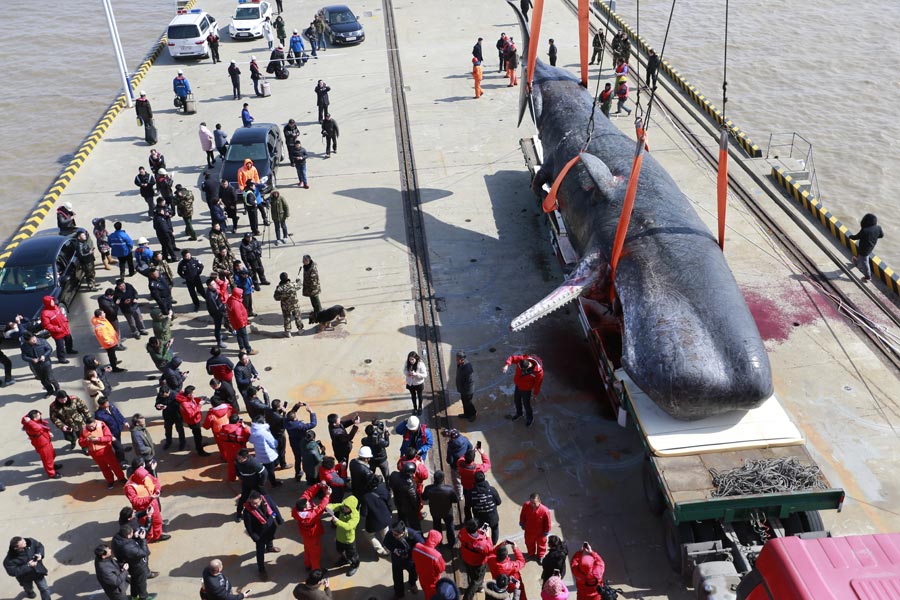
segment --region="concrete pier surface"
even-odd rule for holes
[[[509,332],[508,322],[556,286],[563,276],[550,250],[544,218],[534,198],[518,141],[535,133],[530,122],[516,128],[518,92],[498,72],[494,43],[502,30],[519,37],[512,13],[502,2],[451,5],[397,0],[393,6],[442,339],[443,376],[451,393],[453,422],[474,442],[481,440],[494,465],[488,478],[502,495],[500,537],[522,541],[517,512],[531,492],[539,492],[553,511],[554,529],[573,551],[587,539],[604,558],[608,580],[631,598],[692,598],[666,564],[661,523],[641,500],[642,447],[634,428],[620,428],[599,402],[597,374],[573,310],[561,310],[517,335]],[[211,268],[208,212],[197,188],[206,165],[197,134],[200,122],[232,132],[240,126],[241,104],[247,101],[257,123],[297,120],[308,159],[309,190],[298,188],[296,174],[286,162],[278,172],[278,189],[290,204],[293,244],[273,246],[274,231],[267,229],[264,262],[271,285],[256,293],[251,339],[259,354],[252,359],[271,398],[309,402],[320,421],[317,431],[330,450],[324,418],[330,413],[385,419],[393,427],[411,414],[401,368],[408,352],[418,347],[382,5],[371,0],[350,5],[366,28],[366,41],[359,46],[329,49],[282,81],[271,80],[272,97],[254,98],[247,63],[253,54],[264,69],[269,54],[264,41],[232,42],[223,31],[221,62],[172,62],[164,53],[142,84],[156,112],[159,145],[175,182],[194,189],[196,242],[188,241],[176,217],[177,242]],[[843,512],[822,515],[836,535],[900,530],[898,470],[898,378],[814,284],[797,273],[768,233],[736,203],[730,212],[727,257],[769,348],[778,396],[807,437],[807,445],[833,485],[848,492]],[[48,481],[18,421],[32,407],[47,413],[50,401],[11,348],[18,384],[0,391],[0,456],[7,457],[0,479],[8,488],[0,496],[2,532],[36,538],[45,544],[54,598],[101,598],[91,563],[93,546],[115,534],[118,509],[128,504],[120,487],[108,491],[94,463],[55,438],[63,479]],[[225,483],[225,467],[216,456],[201,458],[188,449],[158,450],[163,512],[172,540],[152,545],[151,567],[162,574],[148,584],[164,600],[197,597],[202,570],[211,558],[220,557],[233,584],[252,588],[254,597],[286,598],[305,575],[298,532],[289,511],[305,485],[293,482],[293,469],[277,472],[286,485],[272,491],[286,521],[275,540],[282,553],[267,555],[269,581],[258,580],[253,544],[233,518],[238,485]],[[60,200],[74,204],[79,225],[89,228],[93,216],[122,221],[133,239],[146,235],[158,249],[145,205],[131,181],[150,151],[131,114],[118,117]],[[296,275],[302,254],[311,254],[320,269],[323,305],[354,306],[348,324],[319,334],[309,327],[285,340],[279,306],[271,296],[280,272]],[[711,228],[715,229],[715,179],[659,111],[653,114],[651,147]],[[157,372],[144,349],[145,340],[126,339],[120,357],[129,372],[113,376],[112,400],[126,416],[144,412],[157,444],[164,438],[161,418],[153,406]],[[191,385],[208,394],[204,363],[212,345],[211,320],[203,307],[194,313],[185,287],[176,284],[175,351],[185,360]],[[512,376],[500,373],[506,356],[527,351],[543,357],[547,374],[532,427],[505,419],[512,409]],[[353,578],[340,568],[329,577],[337,599],[392,598],[390,565],[359,538],[362,567]],[[88,322],[98,294],[84,292],[70,310],[78,357],[53,369],[64,390],[84,398],[79,359],[88,351],[102,356]],[[543,39],[556,38],[562,67],[577,69],[576,20],[562,4],[547,3]],[[453,354],[465,349],[476,371],[478,419],[472,424],[455,418],[461,409],[454,386]],[[330,111],[341,127],[337,154],[325,159],[312,88],[320,78],[332,87]],[[184,115],[172,109],[171,80],[182,67],[198,102],[197,114]],[[484,37],[485,96],[474,100],[469,50],[479,36]],[[315,7],[285,2],[288,34],[309,24]],[[233,101],[226,69],[232,58],[240,64],[244,99]],[[233,3],[213,0],[201,4],[225,26]],[[527,593],[539,597],[539,566],[529,562],[524,573]],[[21,594],[13,579],[0,579],[3,598]],[[324,540],[326,566],[336,561],[332,532]],[[98,270],[101,289],[109,287],[119,272]],[[248,225],[243,216],[237,235],[229,235],[234,253]],[[397,461],[399,436],[393,436],[388,460]],[[129,280],[144,295],[147,283],[137,274]],[[237,345],[230,337],[226,354],[236,360]],[[629,132],[631,119],[615,119]],[[52,215],[41,227],[53,229]]]

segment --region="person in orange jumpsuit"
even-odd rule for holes
[[[107,320],[104,312],[100,309],[96,309],[93,316],[90,320],[96,338],[101,347],[107,352],[108,358],[113,372],[120,372],[125,371],[118,366],[119,362],[116,355],[116,351],[119,347],[120,340],[119,335],[112,323]]]
[[[515,584],[512,579],[522,582],[521,571],[525,566],[526,562],[522,553],[513,541],[505,540],[496,546],[494,554],[488,557],[487,562],[487,566],[495,580],[502,574],[507,576],[510,580],[508,591],[515,591]],[[521,587],[521,591],[520,600],[527,600],[524,587]],[[514,554],[514,558],[510,557],[507,545],[511,545]]]
[[[292,510],[292,516],[297,522],[300,535],[304,545],[304,566],[309,570],[321,569],[321,539],[324,533],[324,529],[321,522],[321,517],[330,501],[331,488],[324,482],[319,483],[308,487],[298,500]],[[317,503],[312,499],[321,491],[323,498]]]
[[[37,452],[42,462],[43,467],[49,478],[54,479],[62,478],[60,474],[56,472],[55,459],[55,452],[51,440],[53,436],[47,421],[43,419],[40,411],[35,409],[30,411],[21,419],[21,423],[33,446]]]
[[[481,83],[483,79],[483,69],[482,62],[477,58],[473,57],[472,60],[473,64],[472,75],[474,80],[475,98],[479,98],[483,95],[483,91],[481,87]]]
[[[238,170],[237,178],[238,188],[240,190],[245,190],[248,181],[252,181],[256,183],[260,183],[260,178],[258,172],[251,159],[247,157],[244,161],[243,167]]]
[[[574,554],[571,560],[571,570],[576,584],[577,600],[600,600],[601,597],[596,587],[602,585],[605,568],[604,562],[598,553],[594,552],[588,542],[584,542],[582,548]]]
[[[234,462],[237,456],[238,451],[247,447],[247,443],[250,435],[250,430],[249,426],[245,425],[239,415],[233,414],[229,418],[229,423],[223,426],[216,435],[216,440],[219,445],[221,456],[228,466],[228,481],[235,481],[237,478]]]
[[[98,421],[93,417],[87,417],[85,421],[85,425],[81,432],[78,442],[82,448],[86,448],[100,469],[108,485],[108,489],[112,488],[116,477],[120,482],[125,483],[125,475],[112,447],[113,436],[104,422]]]
[[[211,429],[220,454],[220,458],[224,461],[226,459],[219,433],[223,427],[229,424],[230,418],[234,412],[233,406],[226,401],[209,409],[202,423],[203,429]]]
[[[524,531],[526,554],[535,557],[540,561],[547,552],[547,540],[551,527],[551,516],[550,511],[541,501],[539,494],[534,493],[529,496],[529,501],[524,504],[520,512],[519,525]]]
[[[514,402],[516,412],[508,418],[514,421],[522,417],[524,404],[524,415],[526,419],[526,426],[530,426],[533,422],[532,401],[540,392],[544,376],[544,372],[541,359],[535,355],[523,354],[525,355],[513,355],[508,357],[501,372],[506,373],[511,365],[516,365],[514,380],[515,385]]]
[[[413,547],[412,557],[413,563],[426,599],[432,598],[436,594],[435,586],[446,568],[446,563],[437,547],[442,542],[442,533],[438,530],[433,530],[427,533],[425,544],[418,543]]]
[[[161,514],[161,508],[158,500],[161,492],[161,486],[158,479],[150,474],[145,467],[141,466],[135,470],[126,483],[124,490],[127,497],[135,511],[147,511],[151,526],[146,538],[147,542],[164,541],[170,539],[171,535],[163,533],[163,518]]]
[[[203,420],[202,405],[209,403],[205,400],[194,396],[195,386],[187,386],[184,391],[176,395],[176,399],[178,403],[183,422],[186,425],[190,428],[192,432],[196,450],[198,455],[204,457],[211,454],[203,449],[204,444],[202,432],[200,424]]]
[[[397,470],[402,472],[402,468],[405,463],[410,462],[416,466],[416,470],[412,477],[416,481],[417,491],[420,500],[419,504],[420,518],[426,518],[422,496],[424,488],[424,483],[430,476],[428,468],[421,456],[417,453],[416,448],[408,447],[397,463]]]

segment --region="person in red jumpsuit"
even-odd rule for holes
[[[225,453],[219,435],[220,430],[229,423],[230,418],[234,413],[234,409],[232,405],[227,403],[222,403],[218,405],[210,408],[207,412],[202,424],[203,429],[211,429],[220,454],[220,458],[224,461],[226,460]]]
[[[223,426],[216,435],[216,440],[219,446],[222,459],[226,462],[228,469],[227,481],[235,481],[237,478],[234,462],[240,449],[246,448],[250,434],[250,430],[249,426],[245,425],[239,415],[232,414],[229,419],[229,423]]]
[[[496,546],[494,553],[487,560],[487,565],[494,579],[497,579],[500,574],[506,575],[510,579],[508,591],[513,592],[516,588],[513,579],[519,582],[522,582],[521,571],[525,566],[526,562],[522,553],[514,542],[506,540]],[[527,600],[524,587],[521,587],[520,600]],[[507,545],[511,546],[515,557],[510,557],[509,550]]]
[[[551,516],[550,511],[541,501],[539,494],[534,493],[529,496],[529,501],[524,504],[520,512],[519,525],[524,531],[526,555],[536,557],[540,562],[547,552],[547,541],[551,527]]]
[[[488,557],[493,554],[493,545],[490,538],[486,532],[488,525],[478,528],[478,522],[473,519],[468,519],[459,534],[460,554],[469,585],[463,598],[465,600],[474,600],[476,594],[483,583]]]
[[[108,489],[112,489],[116,477],[123,485],[126,480],[125,475],[117,459],[112,445],[113,437],[106,424],[91,417],[87,417],[78,441],[81,448],[86,448],[100,469],[108,485]]]
[[[432,598],[436,594],[435,586],[446,568],[446,562],[437,547],[442,541],[441,530],[433,530],[427,533],[425,544],[418,543],[413,547],[412,560],[426,599]]]
[[[158,479],[150,474],[142,465],[135,470],[126,483],[124,490],[127,497],[135,511],[146,511],[151,523],[151,527],[146,537],[148,543],[170,539],[171,535],[163,533],[163,518],[161,514],[161,508],[158,500],[161,492],[161,486]]]
[[[509,417],[514,421],[523,416],[523,405],[526,422],[526,426],[530,426],[533,422],[532,399],[539,395],[544,375],[541,359],[534,355],[524,355],[513,355],[508,357],[502,370],[503,374],[507,372],[510,365],[515,364],[516,368],[514,379],[515,386],[514,401],[516,413]]]
[[[480,472],[487,473],[491,467],[491,463],[487,454],[482,451],[480,447],[470,447],[463,456],[459,458],[456,464],[457,471],[459,474],[465,502],[464,513],[466,519],[471,518],[472,514],[470,495],[475,483],[475,473]],[[480,463],[475,462],[476,452],[480,457]]]
[[[420,500],[419,505],[420,518],[423,519],[427,517],[424,511],[424,504],[422,500],[422,496],[424,488],[424,484],[430,476],[430,472],[421,455],[418,454],[415,448],[408,447],[397,463],[397,470],[402,472],[402,468],[405,463],[409,462],[414,464],[416,468],[413,478],[416,482],[418,496]]]
[[[60,474],[56,472],[55,457],[55,453],[51,440],[53,436],[47,421],[43,419],[40,411],[35,409],[30,412],[20,420],[24,430],[30,439],[42,462],[43,467],[49,478],[54,479],[62,478]]]
[[[308,487],[298,500],[292,510],[292,516],[297,522],[300,534],[304,547],[304,565],[307,570],[321,569],[321,556],[322,552],[321,541],[324,531],[321,521],[321,517],[330,501],[331,488],[323,481]],[[321,492],[324,497],[317,503],[312,499]]]
[[[338,463],[335,457],[325,457],[319,468],[318,472],[319,480],[329,485],[331,492],[333,504],[342,502],[345,494],[347,483],[347,465],[343,462]]]
[[[577,600],[600,600],[601,597],[596,587],[602,585],[605,565],[599,554],[593,551],[589,543],[585,542],[580,550],[574,554],[571,560],[571,566],[572,574],[575,580],[577,593]]]
[[[202,407],[203,404],[209,404],[206,400],[194,396],[195,386],[187,386],[184,390],[176,395],[176,399],[178,403],[183,423],[191,429],[197,454],[202,457],[209,456],[210,453],[204,450],[204,443],[200,424],[203,420]]]

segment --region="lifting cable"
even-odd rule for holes
[[[532,15],[530,22],[530,37],[528,47],[527,70],[527,90],[530,94],[534,75],[534,70],[536,62],[541,28],[544,5],[544,0],[534,0]]]
[[[621,256],[634,205],[639,177],[642,165],[644,148],[646,144],[647,132],[644,123],[649,127],[650,121],[650,116],[656,91],[656,86],[651,91],[645,120],[639,113],[635,118],[636,144],[631,171],[611,253],[610,264],[610,299],[611,303],[615,301],[615,275],[618,262]],[[662,60],[673,17],[676,0],[672,0],[672,4],[660,56],[660,63]],[[640,80],[638,80],[638,100],[640,92]],[[638,1],[638,25],[639,23],[639,0]]]
[[[722,121],[719,133],[719,152],[717,182],[718,228],[718,242],[721,250],[724,251],[726,213],[728,194],[728,138],[729,130],[726,119],[727,87],[727,54],[728,32],[729,0],[725,1],[725,25],[724,48],[721,116]]]
[[[589,22],[589,0],[578,0],[578,11],[580,54],[581,84],[584,88],[588,88],[588,40],[590,23]]]

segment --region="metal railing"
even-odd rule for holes
[[[814,196],[821,197],[814,163],[813,144],[799,133],[795,132],[779,132],[770,134],[765,154],[765,158],[786,158],[798,161],[801,165],[801,170],[809,172],[810,189]],[[787,157],[784,156],[784,149],[787,149]]]

